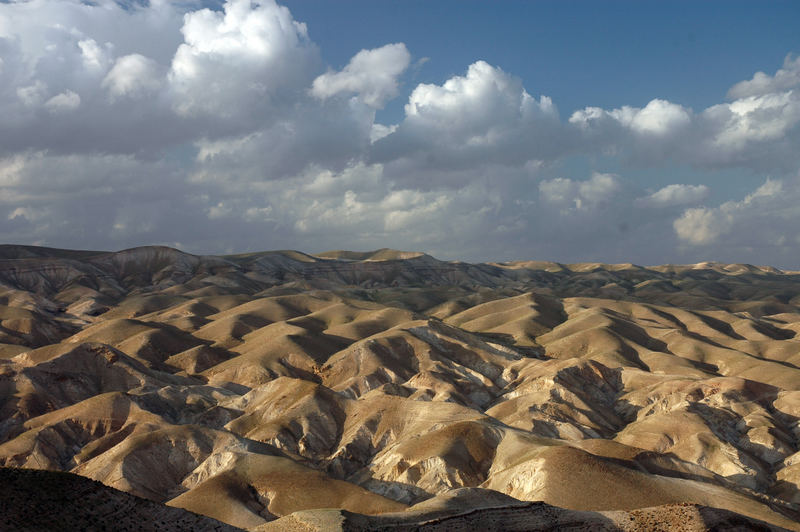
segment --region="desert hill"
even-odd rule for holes
[[[200,257],[160,246],[111,253],[0,245],[0,466],[76,473],[143,499],[205,515],[238,528],[312,527],[314,521],[346,529],[459,526],[461,514],[490,523],[580,523],[599,529],[643,529],[660,519],[690,529],[769,526],[800,529],[800,273],[752,265],[710,263],[656,266],[527,262],[474,264],[440,261],[426,254],[394,251],[304,253],[283,251]]]
[[[251,529],[260,532],[322,529],[332,531],[392,530],[397,531],[481,528],[525,531],[559,529],[604,530],[613,531],[650,529],[667,526],[684,530],[751,530],[778,531],[783,529],[727,511],[688,504],[672,505],[628,511],[594,512],[566,510],[539,502],[527,503],[487,490],[465,488],[424,502],[405,512],[367,515],[332,509],[299,511]],[[57,530],[181,531],[185,530],[222,532],[243,530],[204,516],[137,497],[74,474],[39,470],[0,468],[0,525],[6,530],[44,531]]]

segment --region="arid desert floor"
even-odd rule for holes
[[[67,527],[155,530],[487,530],[800,530],[800,273],[750,265],[709,263],[644,267],[628,264],[529,262],[471,264],[440,261],[428,255],[384,249],[366,253],[338,251],[313,256],[292,250],[229,256],[197,256],[158,246],[109,253],[0,245],[0,468],[0,529],[46,530],[56,521]]]

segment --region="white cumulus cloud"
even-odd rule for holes
[[[521,168],[528,162],[545,159],[550,160],[564,152],[565,148],[561,142],[561,128],[556,107],[548,97],[535,98],[526,91],[519,79],[483,61],[478,61],[469,66],[465,75],[452,77],[441,84],[418,84],[411,93],[405,108],[405,117],[392,133],[375,140],[370,160],[386,164],[388,175],[424,186],[431,186],[430,172],[439,172],[442,178],[438,182],[445,186],[459,186],[462,182],[457,173],[467,168],[486,167],[499,165]]]
[[[800,141],[800,78],[794,74],[800,62],[787,60],[783,68],[773,77],[758,76],[744,85],[738,84],[729,93],[738,97],[732,101],[713,105],[699,112],[695,112],[678,104],[660,99],[651,100],[643,109],[626,106],[610,110],[594,107],[588,107],[574,112],[568,120],[582,138],[583,150],[616,155],[640,165],[658,166],[673,161],[704,168],[718,168],[741,167],[763,172],[791,172],[799,163],[797,146]]]
[[[73,111],[79,107],[81,102],[80,96],[76,93],[70,90],[64,92],[52,97],[45,103],[45,107],[50,111],[54,113],[60,113]]]
[[[585,108],[574,112],[568,122],[584,129],[589,129],[600,126],[609,120],[616,122],[623,127],[629,129],[635,134],[661,136],[676,134],[691,123],[691,112],[680,105],[660,99],[653,99],[643,108],[635,108],[627,106],[609,111],[594,107]]]
[[[557,178],[549,180],[544,180],[539,183],[539,195],[545,202],[567,208],[571,210],[585,210],[600,206],[607,205],[621,188],[618,176],[595,172],[588,180],[578,181],[566,178]]]
[[[223,6],[222,12],[203,9],[185,14],[182,30],[185,42],[179,46],[172,61],[169,77],[171,87],[175,94],[174,107],[182,115],[207,114],[224,117],[240,117],[244,115],[257,115],[287,102],[297,88],[310,82],[313,69],[318,65],[318,51],[309,39],[306,26],[294,20],[286,7],[277,5],[274,1],[228,0]]]
[[[715,207],[704,206],[686,209],[673,223],[674,230],[680,241],[695,249],[704,251],[709,256],[726,261],[742,261],[743,257],[760,264],[772,262],[779,263],[791,261],[796,255],[796,244],[800,235],[798,224],[800,217],[800,175],[782,180],[768,179],[759,187],[739,201],[727,201]]]
[[[703,207],[687,209],[680,218],[676,219],[673,225],[678,237],[682,240],[695,245],[707,244],[716,241],[719,236],[730,230],[733,220],[731,214],[725,211],[729,209],[718,209],[718,210]]]
[[[782,92],[756,96],[750,96],[728,103],[712,106],[703,113],[703,118],[712,128],[713,135],[707,147],[713,149],[712,154],[739,157],[767,142],[784,138],[800,121],[800,94],[793,90]]]
[[[742,81],[734,85],[728,92],[729,98],[740,99],[756,96],[760,96],[771,93],[782,92],[800,86],[800,57],[792,57],[791,54],[786,56],[782,68],[777,71],[773,77],[760,71],[754,74],[753,79]]]
[[[158,91],[162,87],[164,75],[161,68],[155,61],[140,54],[130,54],[118,58],[102,82],[102,86],[107,89],[111,97],[122,97],[126,96],[137,97]]]
[[[640,205],[645,206],[665,207],[690,204],[699,202],[705,199],[708,195],[710,191],[709,187],[705,185],[670,184],[647,196],[636,200]]]
[[[404,43],[396,43],[370,50],[360,50],[341,71],[325,73],[314,80],[311,91],[314,96],[324,99],[341,93],[358,94],[367,105],[377,108],[383,107],[386,102],[397,95],[398,89],[398,77],[409,67],[411,56]]]

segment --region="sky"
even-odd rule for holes
[[[765,264],[800,270],[800,2],[694,2],[409,0],[155,1],[147,2],[28,0],[0,3],[0,242],[68,248],[117,250],[141,245],[168,245],[193,253],[221,254],[274,249],[296,249],[312,253],[332,249],[370,250],[385,247],[426,252],[442,259],[476,261],[539,260],[656,264],[713,261]]]

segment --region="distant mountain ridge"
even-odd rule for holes
[[[226,256],[194,255],[164,246],[147,246],[112,252],[69,250],[30,246],[0,245],[0,284],[34,293],[47,298],[55,297],[71,305],[76,300],[64,291],[75,293],[89,289],[98,295],[115,298],[134,293],[165,289],[172,285],[189,283],[198,286],[234,286],[255,293],[281,285],[307,289],[331,289],[337,287],[358,287],[372,289],[430,286],[459,286],[471,291],[480,287],[538,291],[563,297],[577,295],[644,300],[665,296],[672,302],[676,296],[689,305],[693,297],[746,301],[750,299],[748,285],[759,281],[759,299],[763,304],[764,292],[772,303],[768,312],[788,303],[795,295],[786,286],[800,286],[800,273],[782,271],[772,267],[708,262],[690,265],[668,265],[645,267],[629,264],[579,263],[571,264],[543,261],[525,261],[474,264],[456,261],[442,261],[423,253],[382,249],[368,252],[332,251],[313,255],[291,250],[257,252]]]

